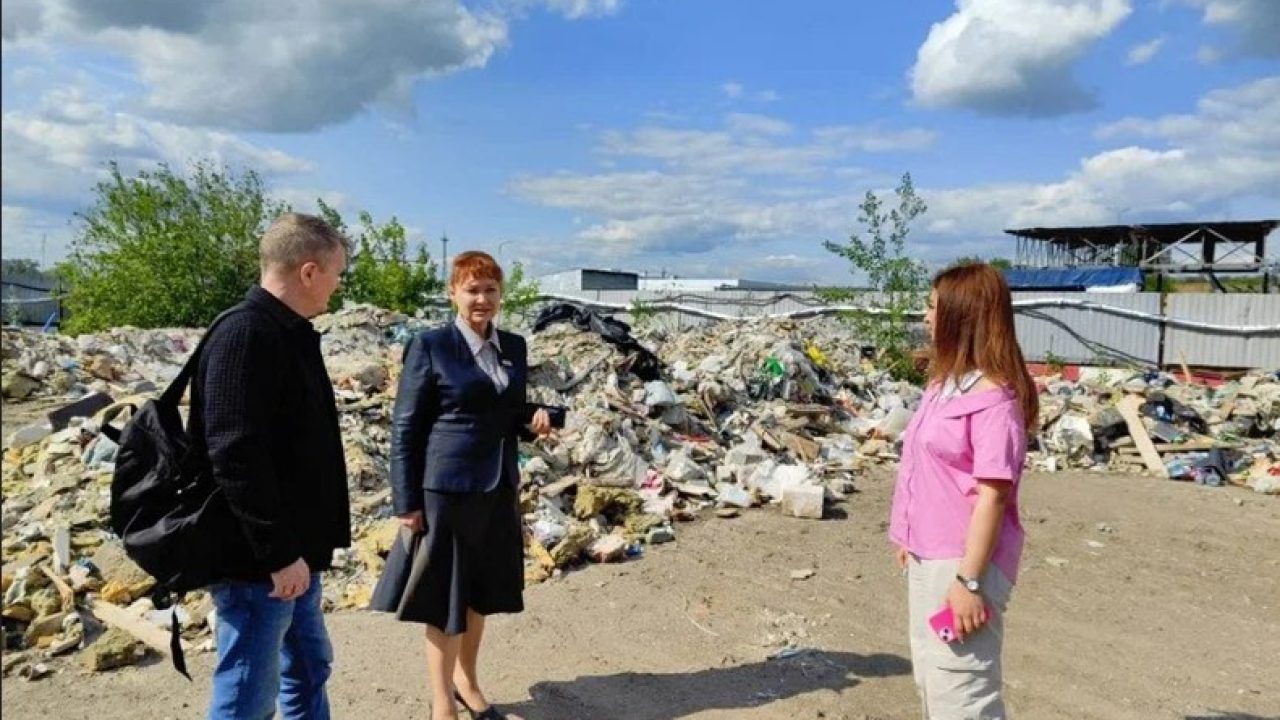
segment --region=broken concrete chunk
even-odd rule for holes
[[[12,432],[5,440],[5,446],[10,449],[20,449],[38,442],[49,436],[53,432],[53,428],[44,423],[25,425]]]
[[[87,668],[92,671],[99,672],[135,664],[143,659],[146,654],[145,646],[126,632],[116,628],[109,628],[94,642],[89,647],[84,661]]]
[[[4,398],[12,400],[23,400],[29,397],[37,391],[41,385],[40,381],[22,372],[7,372],[3,373],[2,388]]]
[[[821,486],[805,484],[792,484],[783,488],[781,496],[782,513],[798,518],[823,519],[824,491]]]

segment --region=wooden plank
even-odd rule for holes
[[[1130,434],[1133,438],[1147,469],[1158,477],[1168,479],[1168,471],[1153,444],[1139,414],[1139,409],[1144,402],[1142,398],[1136,395],[1128,395],[1119,402],[1117,409],[1125,420]]]
[[[575,476],[568,476],[548,484],[539,489],[539,493],[543,496],[552,498],[557,497],[578,484],[579,478]]]
[[[62,604],[62,611],[69,611],[73,608],[75,599],[75,593],[68,583],[63,580],[55,571],[46,566],[41,565],[39,569],[49,578],[59,594]]]
[[[1237,449],[1242,446],[1238,443],[1221,442],[1209,439],[1210,440],[1197,440],[1179,444],[1161,443],[1153,443],[1153,448],[1159,453],[1197,452],[1218,449]],[[1140,454],[1139,449],[1131,445],[1113,446],[1113,448],[1124,454]]]
[[[806,437],[790,432],[783,432],[780,437],[783,444],[800,459],[806,463],[811,463],[818,459],[820,452],[820,447],[818,443]]]
[[[90,612],[101,621],[126,632],[149,647],[165,656],[169,655],[169,632],[126,610],[100,599],[90,599],[88,603]],[[182,645],[185,650],[190,645],[184,640]]]
[[[1184,384],[1191,385],[1195,384],[1192,378],[1186,359],[1184,351],[1179,351],[1178,357],[1183,374],[1183,380]]]

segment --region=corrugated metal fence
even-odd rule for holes
[[[1153,365],[1158,362],[1162,324],[1157,320],[1145,320],[1119,316],[1102,311],[1069,307],[1054,308],[1016,308],[1015,320],[1019,341],[1028,360],[1040,362],[1054,360],[1076,364],[1126,364]],[[1109,306],[1146,313],[1158,317],[1160,313],[1160,295],[1153,293],[1128,294],[1054,293],[1014,292],[1015,301],[1052,299],[1085,300]]]
[[[1183,360],[1193,366],[1272,369],[1280,367],[1280,331],[1243,337],[1231,334],[1185,329],[1171,325],[1165,337],[1165,363],[1174,363]],[[1240,294],[1236,295],[1175,294],[1167,296],[1166,315],[1194,321],[1226,325],[1261,325],[1280,326],[1280,295]]]
[[[1025,307],[1016,309],[1016,325],[1023,352],[1029,361],[1059,361],[1076,364],[1174,365],[1182,361],[1191,366],[1225,368],[1280,368],[1280,295],[1238,294],[1172,294],[1165,297],[1163,313],[1160,293],[1111,294],[1014,292],[1015,301],[1059,300],[1092,304],[1104,308],[1062,307]],[[822,304],[814,292],[732,291],[675,294],[658,291],[587,291],[574,294],[586,300],[626,306],[660,300],[744,318],[805,310]],[[704,324],[710,320],[678,312],[663,312],[646,319],[674,332]],[[1246,335],[1187,327],[1161,321],[1160,317],[1230,326],[1269,326],[1269,330]],[[1108,308],[1152,317],[1130,317],[1108,312]],[[870,296],[858,300],[874,304],[877,298]],[[620,313],[623,320],[636,321],[629,313]]]
[[[3,316],[0,321],[6,324],[41,325],[60,312],[60,303],[53,297],[56,282],[43,275],[32,273],[7,273],[0,283],[0,304],[3,308]]]

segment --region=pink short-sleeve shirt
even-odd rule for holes
[[[1003,387],[944,398],[936,386],[927,390],[904,436],[903,453],[891,511],[890,540],[923,559],[951,559],[963,557],[969,522],[976,504],[978,479],[1011,481],[1012,486],[991,561],[1014,583],[1026,535],[1018,516],[1018,488],[1026,459],[1026,435],[1015,393]]]

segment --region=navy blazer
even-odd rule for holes
[[[401,515],[423,509],[423,490],[460,493],[490,491],[501,481],[519,485],[518,443],[536,408],[526,403],[527,345],[520,335],[499,330],[500,358],[510,382],[500,394],[487,374],[483,371],[460,329],[451,322],[445,326],[420,333],[411,339],[404,350],[404,363],[393,414],[391,446],[391,483],[395,513]]]

